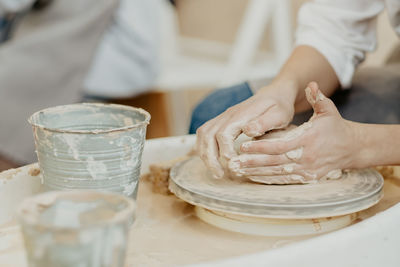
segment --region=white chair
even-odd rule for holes
[[[290,53],[292,46],[292,36],[291,9],[290,0],[250,0],[248,4],[233,44],[229,45],[217,42],[179,36],[177,19],[173,9],[165,4],[162,21],[162,31],[164,35],[162,39],[162,71],[155,88],[160,91],[168,92],[171,109],[171,126],[173,136],[187,133],[190,114],[181,111],[187,109],[182,90],[205,88],[216,88],[230,85],[251,79],[266,78],[271,78],[277,73],[281,65]],[[266,28],[271,23],[272,29],[272,41],[273,47],[272,51],[266,52],[259,51],[259,47]],[[215,55],[228,54],[228,60],[224,63]]]

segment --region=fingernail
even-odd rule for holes
[[[218,179],[222,178],[216,174],[213,174],[213,178]]]
[[[240,155],[239,155],[232,158],[231,161],[239,163],[243,163],[247,161],[247,155],[242,155],[244,154]]]
[[[325,99],[326,97],[322,94],[320,90],[318,90],[317,98],[316,101],[321,101]]]
[[[245,152],[249,151],[251,147],[251,143],[250,142],[246,142],[242,144],[241,147],[241,151]]]
[[[238,169],[237,172],[238,173],[244,175],[245,173],[246,172],[242,169]]]
[[[259,136],[264,134],[264,133],[261,128],[261,127],[258,123],[252,122],[253,123],[249,123],[246,128],[247,130],[247,134],[251,135],[252,136]]]
[[[228,164],[228,167],[232,170],[236,170],[240,168],[240,160],[237,159],[239,158],[233,158],[235,159],[231,159]]]
[[[220,179],[224,176],[224,172],[220,170],[215,170],[213,173],[213,177],[216,179]]]
[[[237,157],[237,158],[240,163],[244,163],[247,162],[247,156],[245,155],[241,155]]]
[[[310,87],[306,87],[305,91],[306,95],[306,97],[309,103],[314,104],[315,104],[316,100],[314,99],[312,95],[312,91]]]
[[[244,176],[244,172],[239,169],[235,170],[232,170],[232,173],[230,173],[234,175],[232,176],[239,177],[243,177]]]

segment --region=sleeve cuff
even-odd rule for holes
[[[347,56],[345,50],[343,53],[335,48],[327,41],[321,38],[317,38],[314,34],[306,32],[298,34],[295,46],[305,45],[310,46],[314,48],[326,58],[331,65],[335,72],[338,78],[342,88],[349,88],[351,85],[356,66],[351,57]]]

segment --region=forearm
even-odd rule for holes
[[[367,124],[352,122],[348,122],[351,123],[355,134],[355,140],[354,140],[358,147],[358,152],[354,159],[353,168],[360,168],[384,165],[400,165],[400,125]]]
[[[321,90],[325,95],[330,96],[336,89],[339,86],[339,82],[335,72],[332,67],[323,55],[321,54],[315,49],[309,46],[299,46],[294,49],[294,51],[272,83],[274,85],[282,87],[282,83],[286,87],[291,87],[287,92],[293,95],[288,97],[289,99],[294,101],[296,112],[300,112],[309,109],[310,106],[305,97],[304,89],[310,81],[316,81],[320,86]]]

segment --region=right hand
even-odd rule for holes
[[[286,127],[292,120],[294,113],[294,105],[297,93],[296,87],[292,85],[276,85],[272,84],[263,88],[255,95],[245,101],[230,108],[220,115],[201,126],[197,131],[197,149],[200,156],[206,165],[212,172],[215,178],[221,178],[224,176],[227,164],[231,158],[237,155],[234,149],[234,141],[242,132],[250,137],[255,137],[263,135],[267,131]]]

